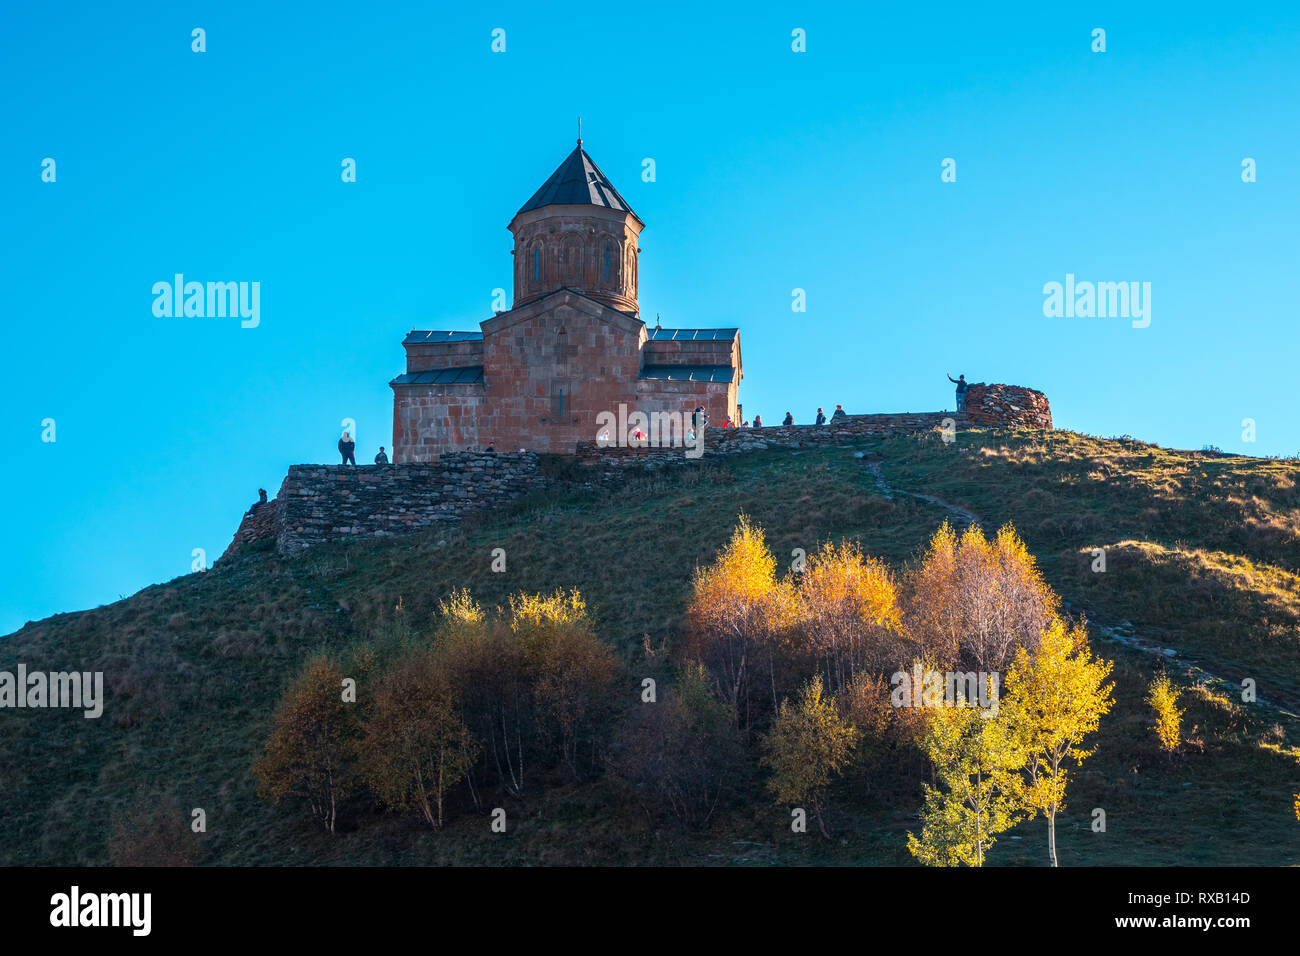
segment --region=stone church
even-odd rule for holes
[[[405,337],[406,372],[389,383],[394,391],[394,462],[434,461],[441,453],[493,447],[498,451],[574,452],[578,442],[597,439],[597,415],[627,411],[688,413],[699,405],[704,407],[712,424],[741,420],[738,392],[742,369],[738,329],[647,328],[638,307],[638,240],[644,224],[583,149],[581,138],[576,148],[509,223],[514,240],[513,305],[468,331],[413,330]]]

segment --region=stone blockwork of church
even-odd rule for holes
[[[737,417],[740,346],[736,330],[653,330],[638,320],[575,291],[560,290],[483,322],[481,340],[430,342],[422,332],[407,337],[408,374],[394,381],[394,462],[429,461],[449,452],[492,447],[498,451],[530,451],[573,454],[578,442],[596,439],[600,413],[618,413],[620,403],[641,412],[674,411],[687,415],[700,405],[713,423]],[[472,358],[481,360],[481,373],[465,373],[472,381],[436,381]],[[663,337],[669,332],[684,333],[680,338]]]
[[[545,206],[520,213],[510,225],[514,238],[514,308],[561,287],[583,293],[616,309],[634,314],[638,312],[638,241],[641,225],[634,215],[590,205]]]

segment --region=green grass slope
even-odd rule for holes
[[[629,663],[628,699],[637,692],[641,648],[673,644],[696,565],[710,561],[744,511],[763,527],[778,559],[844,536],[897,566],[913,558],[946,515],[942,506],[897,491],[931,495],[977,514],[988,529],[1012,521],[1071,610],[1138,639],[1125,645],[1094,632],[1094,649],[1115,661],[1116,706],[1102,724],[1097,753],[1077,774],[1058,831],[1062,865],[1293,864],[1300,860],[1300,830],[1291,797],[1300,786],[1300,518],[1300,463],[1162,450],[1137,441],[972,430],[947,445],[935,434],[812,451],[773,450],[732,457],[707,470],[643,478],[615,491],[556,490],[461,532],[323,546],[287,561],[264,547],[104,607],[34,622],[0,643],[0,670],[103,670],[109,695],[99,721],[68,711],[12,710],[0,715],[0,864],[105,864],[112,830],[125,814],[156,806],[205,809],[209,831],[198,839],[197,862],[205,864],[911,864],[904,842],[922,800],[914,774],[842,781],[831,799],[836,840],[790,833],[788,809],[763,798],[760,770],[750,767],[749,800],[727,806],[707,832],[689,833],[651,821],[607,779],[579,786],[559,779],[507,805],[512,823],[507,835],[491,834],[487,819],[462,807],[446,830],[435,834],[412,820],[357,805],[337,837],[317,832],[297,809],[260,800],[249,771],[281,692],[309,654],[380,638],[396,620],[422,631],[450,589],[467,585],[483,604],[503,603],[510,592],[580,588],[603,636]],[[1187,688],[1186,753],[1167,759],[1154,746],[1142,693],[1161,659]],[[1045,823],[1025,823],[995,846],[990,865],[1039,864],[1045,860]],[[897,493],[887,498],[855,451],[863,451]],[[1242,704],[1239,685],[1248,676],[1266,702]],[[1092,572],[1092,548],[1107,548],[1107,572]],[[506,573],[491,573],[491,551],[506,549]],[[1094,807],[1106,810],[1106,833],[1090,829]],[[1159,658],[1139,643],[1176,651]]]

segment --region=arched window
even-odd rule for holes
[[[534,281],[539,282],[541,281],[541,251],[539,246],[535,246],[533,251],[534,267]]]
[[[606,281],[610,280],[611,274],[611,250],[609,246],[606,246],[604,252],[604,278]]]

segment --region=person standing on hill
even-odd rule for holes
[[[763,427],[761,417],[761,415],[756,415],[754,419],[753,426],[755,429],[759,429]]]
[[[825,424],[827,420],[823,410],[820,406],[816,414],[815,424],[819,426]]]
[[[354,466],[356,465],[354,454],[355,448],[355,443],[352,439],[349,432],[344,432],[338,443],[338,449],[342,457],[342,465],[350,464]]]
[[[788,411],[783,421],[783,426],[790,426],[794,425],[794,420],[792,414]]]
[[[385,465],[389,464],[389,459],[386,454],[384,446],[380,446],[379,452],[374,459],[374,463],[377,465]]]
[[[956,412],[964,412],[968,384],[965,379],[964,374],[961,374],[957,380],[953,380],[950,375],[946,375],[949,381],[955,383],[956,387]]]
[[[831,421],[833,422],[845,420],[847,416],[843,409],[842,404],[837,404],[836,408],[831,417]]]

